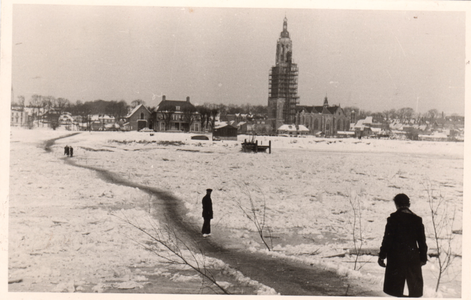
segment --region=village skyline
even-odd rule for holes
[[[267,105],[269,69],[275,64],[276,42],[282,29],[283,17],[288,18],[288,30],[293,41],[293,59],[299,66],[299,87],[300,105],[321,106],[325,95],[331,104],[377,112],[408,107],[421,114],[435,109],[448,115],[464,115],[465,12],[435,11],[415,11],[319,9],[235,8],[205,7],[201,8],[169,7],[43,5],[15,4],[13,8],[12,63],[12,77],[13,101],[19,96],[24,96],[27,104],[33,94],[65,98],[74,103],[78,100],[85,102],[101,99],[131,102],[137,99],[145,101],[148,106],[157,106],[163,94],[172,99],[184,99],[189,95],[195,105],[201,105],[205,103]]]

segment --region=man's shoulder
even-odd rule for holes
[[[412,219],[418,222],[422,222],[422,218],[411,211],[410,212],[410,209],[408,213],[403,211],[397,211],[393,213],[390,214],[390,217],[388,217],[388,220],[403,219]]]

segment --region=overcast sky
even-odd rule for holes
[[[409,107],[422,113],[434,108],[447,114],[457,113],[464,116],[465,34],[465,12],[380,10],[241,8],[204,8],[52,5],[14,4],[13,9],[13,37],[12,84],[15,98],[23,94],[27,104],[32,94],[67,98],[71,101],[112,100],[144,100],[148,106],[156,106],[164,93],[168,99],[183,100],[189,95],[193,104],[214,103],[268,105],[268,74],[275,61],[276,43],[282,30],[283,18],[287,16],[289,33],[293,43],[293,58],[299,68],[298,91],[301,105],[321,105],[326,94],[330,103],[356,107],[374,112]]]

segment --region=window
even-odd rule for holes
[[[141,113],[141,115],[140,119],[144,119],[144,113]]]
[[[180,106],[176,106],[176,111],[180,111]]]

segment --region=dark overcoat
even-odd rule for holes
[[[203,209],[202,216],[204,219],[211,219],[213,218],[212,201],[210,195],[205,195],[202,200],[202,205]]]
[[[407,280],[409,292],[409,296],[416,297],[421,297],[423,294],[423,282],[421,266],[427,262],[427,247],[424,226],[420,217],[416,215],[407,208],[400,208],[396,212],[392,213],[388,219],[379,255],[381,259],[387,259],[387,262],[383,289],[385,293],[394,296],[403,296],[404,285]]]

